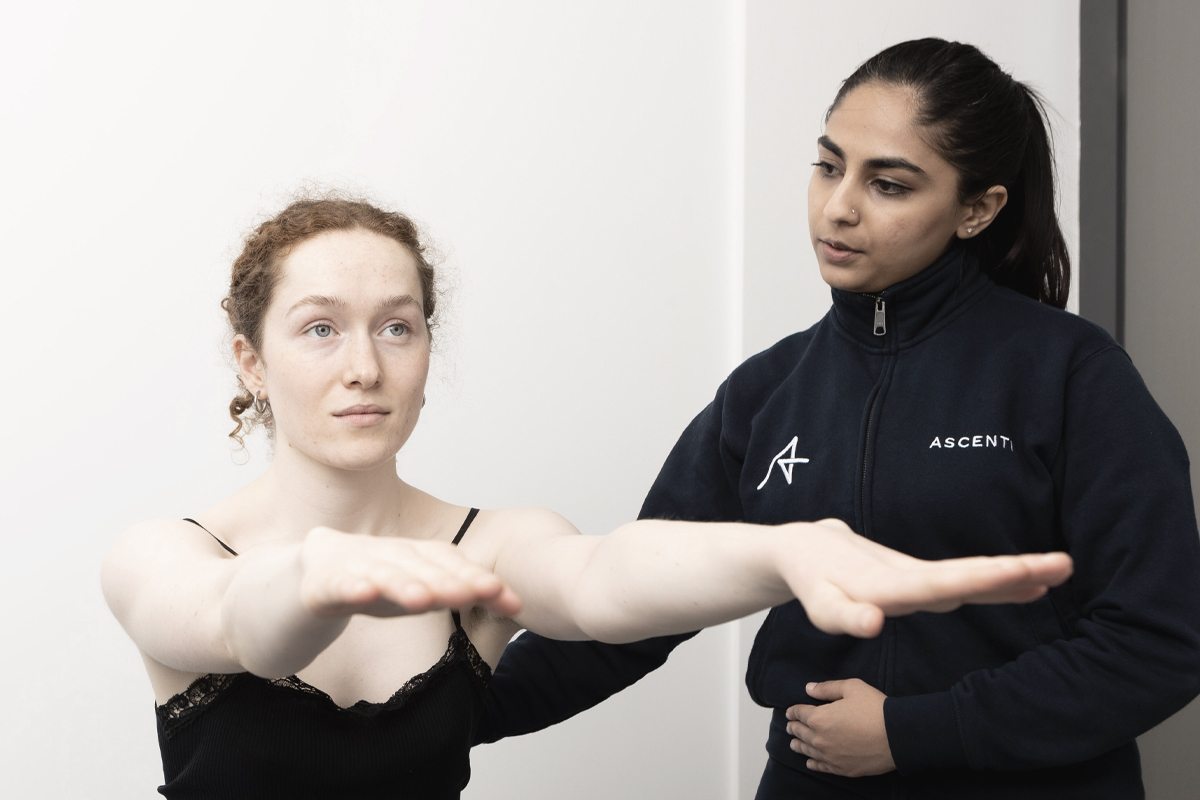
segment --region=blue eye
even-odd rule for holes
[[[397,323],[389,326],[386,330],[390,336],[401,336],[408,332],[408,329],[406,325],[402,323]]]
[[[320,338],[326,338],[332,335],[332,327],[326,324],[322,324],[311,327],[308,332]]]

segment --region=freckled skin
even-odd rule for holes
[[[392,239],[362,231],[339,231],[320,235],[302,243],[288,256],[264,321],[261,361],[267,396],[272,402],[277,445],[292,448],[321,463],[348,470],[369,470],[391,460],[409,437],[418,420],[429,363],[429,337],[420,305],[377,311],[377,298],[408,295],[420,301],[421,289],[414,261],[406,249]],[[377,425],[354,428],[333,414],[357,404],[376,404],[389,411]],[[308,306],[289,312],[298,301],[313,294],[338,297],[346,302],[344,307]],[[329,324],[329,335],[323,339],[306,332],[322,322]],[[404,325],[408,332],[401,336],[388,335],[394,322]]]
[[[845,158],[818,144],[818,162],[810,181],[808,199],[810,234],[823,280],[835,288],[874,294],[921,271],[946,250],[954,237],[967,238],[980,233],[1002,208],[1008,196],[1004,187],[994,187],[970,205],[958,202],[958,171],[924,140],[921,129],[913,123],[914,101],[910,90],[874,83],[858,86],[832,111],[824,135],[840,148]],[[835,240],[860,253],[839,264],[828,259],[821,240]],[[903,158],[923,170],[919,174],[902,168],[867,167],[868,159]]]

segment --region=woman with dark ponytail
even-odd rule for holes
[[[753,699],[774,711],[758,798],[1142,798],[1137,738],[1200,694],[1200,550],[1184,445],[1118,344],[1096,326],[1066,312],[1071,266],[1055,210],[1054,161],[1044,105],[1038,96],[971,45],[926,38],[895,45],[872,57],[844,82],[828,112],[809,189],[809,227],[822,277],[833,289],[833,308],[820,322],[744,362],[684,433],[644,502],[642,517],[772,523],[827,517],[845,520],[859,535],[926,559],[1064,549],[1075,559],[1072,580],[1029,606],[965,607],[945,615],[918,614],[889,620],[875,640],[821,634],[796,602],[774,608],[756,637],[746,680]],[[479,741],[537,730],[593,705],[660,665],[682,636],[617,647],[523,637],[505,652],[490,689],[490,707]]]
[[[826,121],[854,90],[869,85],[895,87],[915,102],[911,122],[939,155],[958,171],[957,200],[966,206],[996,185],[1007,191],[1006,212],[976,234],[965,237],[985,274],[998,284],[1059,309],[1066,308],[1070,279],[1069,254],[1056,216],[1053,156],[1042,100],[1033,89],[1013,79],[974,46],[927,38],[890,47],[863,64],[844,82],[826,116]]]

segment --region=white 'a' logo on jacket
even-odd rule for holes
[[[762,482],[756,487],[760,491],[767,483],[775,466],[778,465],[784,476],[787,484],[791,485],[794,465],[808,463],[810,459],[796,456],[796,448],[798,441],[798,436],[794,436],[788,445],[775,456],[772,460],[767,473]]]

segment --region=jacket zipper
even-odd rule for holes
[[[866,488],[868,473],[868,458],[874,418],[887,372],[886,356],[878,387],[869,408],[862,453],[862,471],[860,483],[860,511],[862,522],[861,536],[870,536],[867,520]],[[880,665],[879,688],[889,695],[893,692],[891,677],[894,655],[894,628],[892,620],[887,620],[881,637],[883,644]],[[886,319],[886,306],[882,292],[878,295],[871,295],[875,301],[873,332],[876,337],[883,337],[887,334]],[[898,797],[900,792],[899,786],[895,786],[893,796]]]
[[[863,447],[862,460],[862,472],[860,484],[860,512],[862,517],[863,535],[867,534],[865,493],[867,476],[867,465],[870,437],[874,414],[880,393],[877,391],[873,399],[869,410]],[[882,291],[879,295],[868,295],[875,299],[875,311],[873,329],[875,336],[884,336],[886,332],[886,309]]]
[[[866,514],[865,491],[867,476],[867,462],[870,437],[875,409],[878,399],[877,391],[869,410],[862,457],[862,472],[860,484],[860,510],[863,528],[862,535],[867,536]]]

